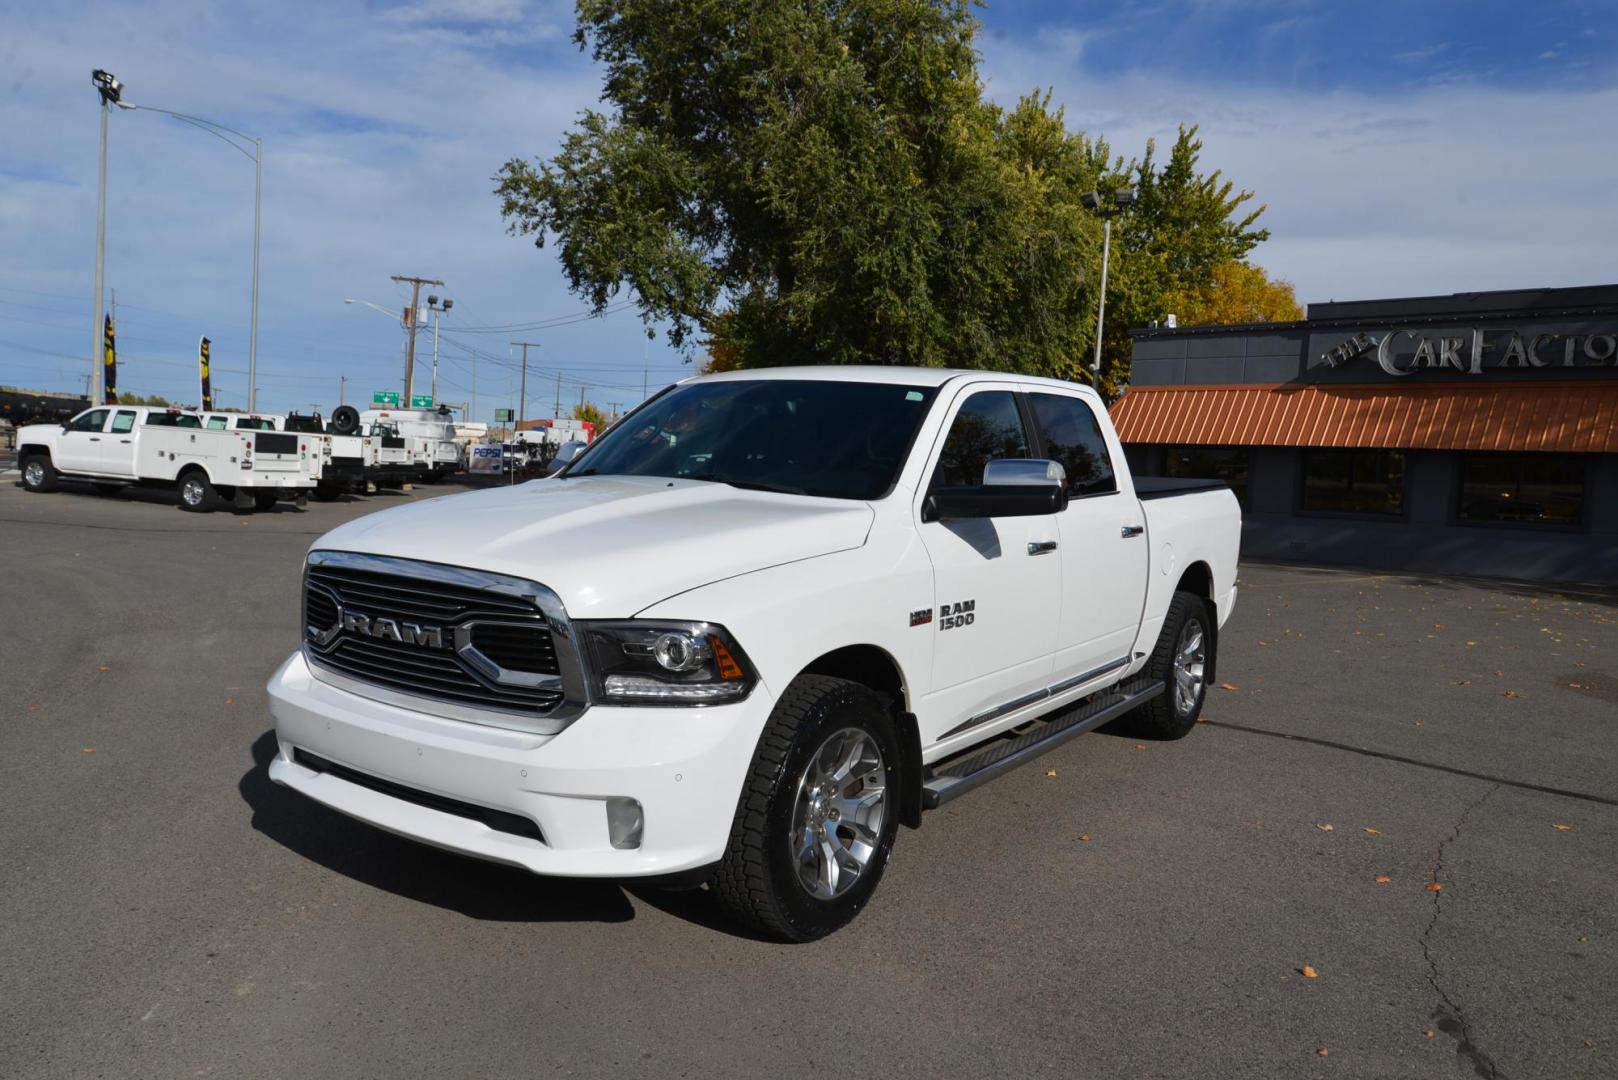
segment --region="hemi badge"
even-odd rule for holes
[[[913,611],[909,617],[909,625],[912,627],[929,624],[933,619],[933,611],[929,608]]]

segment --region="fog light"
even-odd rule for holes
[[[638,849],[641,844],[644,820],[641,804],[636,799],[625,797],[610,797],[606,801],[610,843],[614,849]]]

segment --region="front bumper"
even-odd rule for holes
[[[270,778],[345,814],[419,842],[549,875],[614,878],[657,876],[708,866],[723,856],[746,771],[773,703],[762,684],[743,703],[688,709],[594,706],[559,735],[543,736],[446,719],[365,698],[315,679],[301,653],[293,654],[267,685],[280,749],[269,768]],[[526,818],[538,826],[542,840],[491,827],[484,822],[374,790],[389,784]],[[639,848],[622,850],[611,847],[606,801],[614,796],[638,799],[644,812],[643,834]],[[385,783],[367,786],[295,761],[298,749]]]

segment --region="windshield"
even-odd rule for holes
[[[741,487],[850,499],[879,499],[893,487],[903,460],[934,395],[934,388],[832,381],[728,380],[696,383],[675,388],[615,426],[579,457],[566,476],[609,475],[659,476],[714,481]]]

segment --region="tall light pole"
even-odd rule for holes
[[[151,106],[134,104],[120,100],[122,85],[107,72],[97,71],[93,74],[99,89],[104,76],[110,86],[110,102],[125,110],[155,112],[177,119],[209,133],[252,160],[255,165],[254,225],[248,380],[248,412],[256,411],[256,352],[258,317],[261,221],[262,161],[262,140],[213,121],[187,114]],[[101,307],[100,291],[104,224],[106,158],[106,117],[109,98],[107,88],[102,88],[103,108],[102,129],[101,212],[98,216],[97,312]],[[98,334],[101,319],[97,314]]]
[[[1081,204],[1104,220],[1104,245],[1099,294],[1098,311],[1093,364],[1093,383],[1099,388],[1101,361],[1101,355],[1110,246],[1111,220],[1136,203],[1137,195],[1134,186],[1114,191],[1112,206],[1105,206],[1099,193],[1092,191],[1081,195]]]
[[[111,105],[120,103],[122,85],[111,73],[95,68],[91,76],[100,96],[100,119],[98,203],[94,281],[95,293],[91,357],[91,377],[87,387],[88,406],[97,405],[94,389],[97,376],[102,375],[103,322],[105,238],[105,216],[106,208],[108,120]]]
[[[435,295],[428,295],[428,305],[434,316],[433,360],[431,391],[435,406],[438,400],[437,389],[437,384],[439,349],[439,329],[440,317],[453,308],[454,300],[447,298],[441,299]]]

